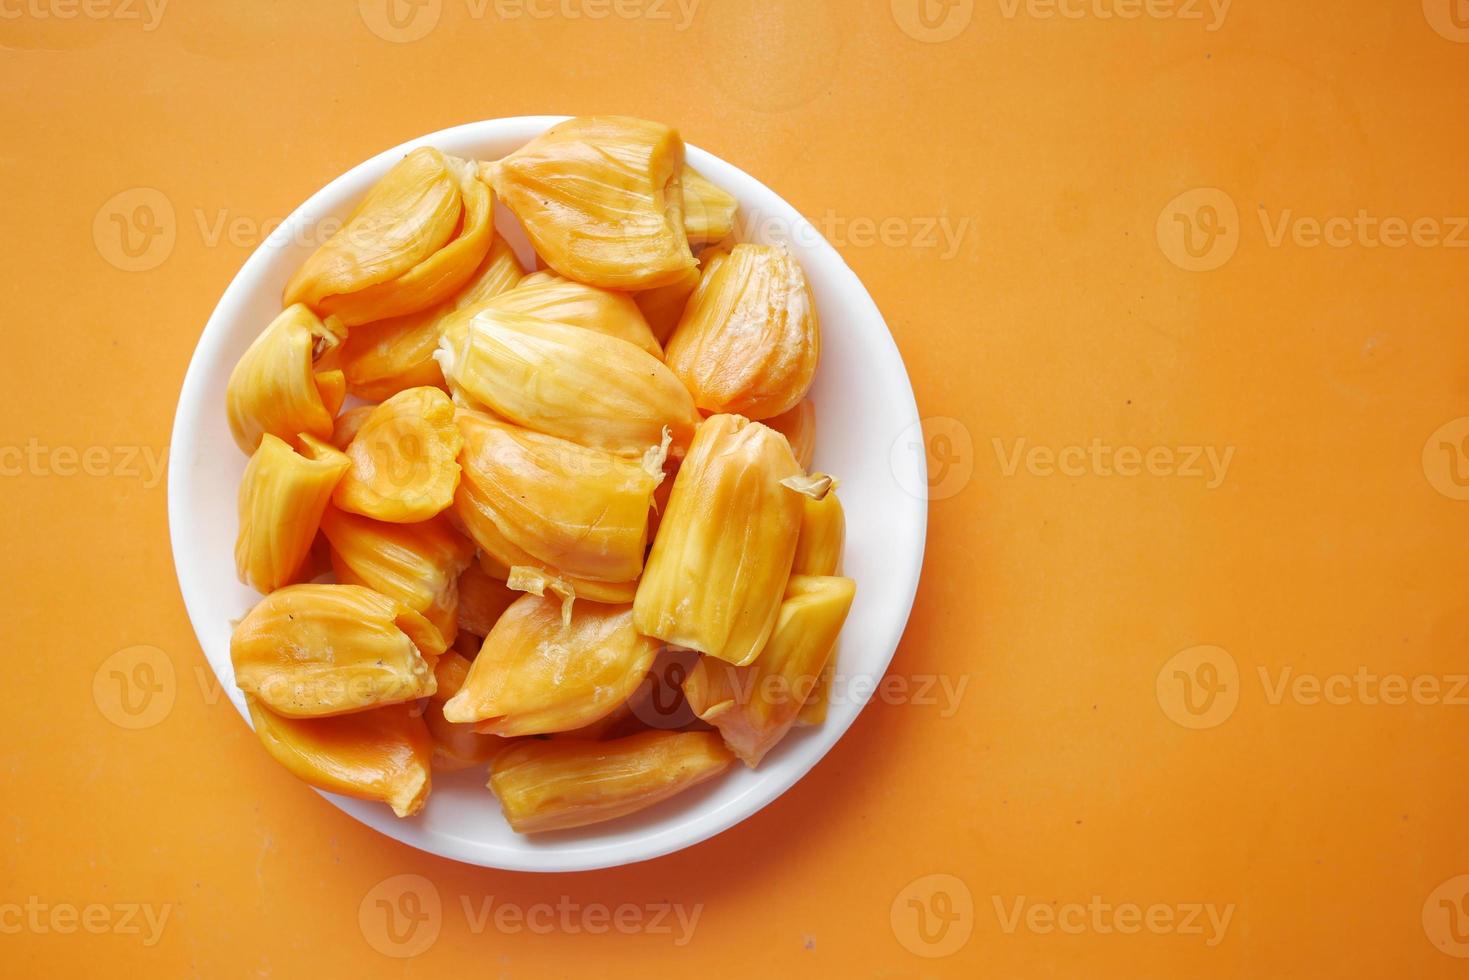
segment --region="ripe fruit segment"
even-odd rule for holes
[[[446,646],[453,643],[457,633],[458,577],[473,561],[474,545],[452,527],[445,516],[414,524],[390,524],[329,508],[321,521],[321,530],[330,543],[332,564],[338,582],[366,586],[421,613],[438,629]]]
[[[856,585],[848,578],[798,576],[791,579],[788,595],[781,605],[776,627],[758,659],[748,666],[739,667],[703,656],[684,683],[683,690],[695,714],[718,729],[726,744],[751,769],[789,732],[805,702],[812,696],[852,603]]]
[[[839,574],[844,547],[845,533],[845,515],[833,484],[823,495],[803,497],[801,523],[792,575],[830,576]]]
[[[303,452],[299,454],[275,435],[265,434],[246,468],[239,490],[238,506],[239,526],[234,558],[240,580],[265,594],[297,580],[312,548],[324,512],[337,485],[349,467],[349,459],[333,447],[303,433],[300,438]]]
[[[266,432],[290,443],[303,432],[325,440],[332,435],[333,415],[341,400],[335,389],[340,376],[318,378],[313,368],[316,361],[341,342],[345,334],[338,325],[325,323],[303,305],[293,305],[279,314],[250,346],[232,371],[226,390],[227,417],[236,444],[248,455],[255,451]]]
[[[584,726],[611,712],[631,694],[647,673],[657,653],[659,644],[634,630],[630,607],[581,602],[574,607],[568,624],[563,619],[562,604],[554,598],[525,595],[510,606],[494,626],[475,660],[462,689],[445,706],[445,718],[455,723],[476,723],[479,732],[510,737],[565,731]]]
[[[655,452],[648,461],[631,460],[498,421],[480,413],[461,411],[457,420],[463,439],[461,480],[455,498],[455,514],[488,554],[508,567],[530,565],[552,570],[559,576],[614,583],[635,581],[642,570],[652,496],[662,479],[662,454]]]
[[[445,771],[461,770],[486,762],[509,742],[496,736],[476,733],[472,725],[448,722],[443,715],[443,705],[460,690],[471,668],[471,660],[451,650],[440,658],[435,670],[437,689],[425,708],[423,717],[433,741],[433,767]]]
[[[690,245],[717,243],[729,237],[734,232],[734,221],[738,206],[736,198],[690,167],[685,166],[682,179],[684,226]]]
[[[580,117],[563,122],[504,159],[481,167],[481,173],[524,226],[538,254],[559,274],[586,284],[613,289],[635,290],[664,285],[695,265],[684,226],[682,181],[684,146],[676,131],[660,124],[626,116]]]
[[[621,817],[653,805],[721,773],[734,759],[715,734],[708,732],[675,733],[651,731],[612,741],[528,741],[512,746],[494,760],[489,786],[499,799],[507,821],[516,832],[533,833],[577,827]]]
[[[449,507],[459,480],[460,433],[454,422],[454,407],[446,393],[431,387],[416,387],[401,392],[374,408],[345,450],[352,464],[332,498],[340,509],[391,523],[413,523],[427,520]]]
[[[372,405],[363,405],[347,410],[336,418],[330,441],[337,449],[345,451],[348,446],[376,407]]]
[[[340,359],[349,389],[354,395],[379,402],[407,388],[419,386],[445,387],[445,380],[434,356],[438,346],[443,321],[450,313],[477,305],[517,285],[525,274],[511,248],[497,237],[470,281],[450,299],[420,312],[359,325],[352,328],[341,350]]]
[[[471,278],[489,249],[493,228],[492,198],[470,163],[427,147],[413,150],[370,190],[346,224],[307,259],[286,286],[284,304],[304,303],[323,316],[334,315],[350,326],[424,310],[453,294]]]
[[[520,594],[508,588],[503,580],[497,579],[485,571],[478,561],[470,563],[459,578],[457,618],[459,630],[480,638],[486,637],[500,616]]]
[[[689,392],[663,362],[634,344],[617,337],[524,314],[500,311],[493,303],[449,317],[445,324],[438,357],[446,378],[458,386],[469,399],[518,425],[585,445],[637,457],[661,442],[664,428],[671,430],[676,455],[688,444],[699,417]]]
[[[432,665],[445,648],[441,635],[423,616],[397,601],[358,585],[304,584],[280,588],[261,601],[237,624],[231,640],[231,655],[237,686],[276,713],[288,717],[318,717],[345,714],[431,695],[435,689]]]
[[[696,267],[688,270],[669,284],[634,294],[634,299],[655,338],[660,345],[666,342],[679,322],[690,297],[701,280],[700,270]]]
[[[662,359],[663,349],[653,334],[638,305],[628,294],[596,288],[544,272],[528,276],[516,287],[494,298],[487,304],[499,311],[523,314],[596,331],[628,341],[655,357]]]
[[[638,628],[643,634],[742,665],[756,658],[772,630],[794,557],[802,510],[802,495],[782,483],[802,476],[786,440],[771,429],[738,416],[716,415],[701,424],[687,458],[682,462],[637,592],[634,609]]]
[[[408,705],[391,706],[338,717],[304,719],[288,718],[275,714],[253,698],[246,697],[254,729],[269,754],[301,780],[326,791],[389,804],[398,817],[412,816],[421,810],[430,792],[432,743],[424,720]]]
[[[666,361],[691,392],[701,411],[739,414],[758,420],[778,415],[796,406],[811,386],[820,352],[820,333],[814,299],[800,265],[783,247],[741,244],[734,247],[727,260],[711,265],[666,347]]]

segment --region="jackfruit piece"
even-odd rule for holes
[[[389,524],[329,507],[321,522],[321,529],[331,546],[332,566],[340,583],[366,586],[423,614],[439,631],[446,645],[453,643],[457,635],[458,583],[460,574],[473,563],[474,546],[442,516],[414,524]]]
[[[434,693],[433,662],[446,650],[441,634],[423,616],[403,604],[364,587],[339,584],[299,584],[276,590],[262,600],[236,625],[230,643],[236,684],[275,713],[289,717],[318,717],[344,714],[411,700]]]
[[[579,602],[568,624],[564,622],[559,601],[527,594],[511,605],[495,624],[460,691],[445,704],[444,715],[452,723],[475,723],[479,732],[510,737],[570,730],[586,725],[616,709],[640,683],[654,660],[659,645],[635,631],[630,608]]]
[[[612,741],[526,740],[507,749],[492,762],[489,786],[498,798],[508,823],[515,831],[526,834],[578,827],[610,820],[642,810],[716,776],[734,760],[717,735],[709,732],[682,733],[651,731]]]
[[[357,396],[372,401],[382,401],[407,388],[422,386],[445,387],[446,382],[433,355],[438,347],[443,320],[451,313],[477,305],[516,286],[525,274],[512,250],[498,236],[470,281],[451,298],[423,311],[354,326],[341,348],[340,360],[349,390]]]
[[[253,454],[266,433],[291,443],[302,432],[327,440],[332,434],[334,414],[341,401],[336,396],[335,377],[318,378],[313,365],[329,350],[337,346],[346,334],[335,324],[325,323],[304,305],[292,305],[276,317],[255,340],[234,367],[226,388],[227,419],[236,444],[247,454]],[[335,397],[337,404],[330,407],[327,402]]]
[[[338,717],[301,719],[279,716],[252,698],[246,698],[254,730],[269,754],[298,778],[315,787],[348,796],[388,803],[397,817],[412,816],[421,810],[430,792],[432,743],[423,719],[408,705],[395,705]]]
[[[735,197],[686,164],[683,172],[682,187],[685,231],[691,246],[719,242],[733,234],[738,203]]]
[[[714,415],[700,426],[689,453],[680,467],[633,603],[637,628],[644,634],[683,648],[697,650],[739,665],[747,664],[759,654],[774,626],[794,557],[802,510],[802,494],[787,484],[803,477],[786,440],[773,430],[738,416]]]
[[[444,718],[442,706],[460,690],[471,668],[471,661],[452,651],[441,657],[435,669],[438,689],[428,702],[424,710],[424,718],[433,741],[433,767],[445,771],[461,770],[488,762],[495,754],[509,744],[508,740],[475,732],[473,725],[451,723]]]
[[[460,411],[456,417],[463,438],[461,477],[454,503],[456,517],[472,533],[490,523],[495,533],[474,535],[480,547],[507,566],[534,565],[555,570],[559,576],[615,583],[635,580],[642,571],[651,499],[662,478],[662,456],[656,453],[646,464],[511,425],[474,412]]]
[[[814,299],[801,267],[784,247],[740,244],[722,261],[709,270],[666,346],[666,362],[692,394],[697,406],[705,412],[741,414],[756,421],[777,416],[796,406],[811,387],[820,354],[820,332]]]
[[[265,594],[301,579],[331,495],[350,465],[346,455],[305,433],[298,437],[304,451],[299,454],[284,441],[267,432],[247,465],[238,493],[239,528],[235,548],[236,569],[240,580]]]
[[[341,229],[308,258],[285,286],[284,304],[305,303],[321,316],[336,315],[347,327],[422,311],[454,294],[472,277],[490,247],[493,230],[493,200],[488,188],[477,179],[474,164],[424,146],[409,153],[371,189]]]
[[[856,586],[850,579],[835,577],[793,576],[786,599],[782,602],[776,628],[758,658],[751,665],[739,667],[703,656],[684,683],[684,693],[697,716],[718,728],[726,744],[747,766],[754,768],[791,728],[806,701],[812,696],[850,609]]]
[[[502,312],[517,313],[592,330],[631,342],[656,358],[662,358],[664,352],[632,295],[582,284],[545,271],[527,276],[515,287],[488,301],[487,305]]]
[[[661,443],[665,428],[672,433],[673,453],[680,456],[700,419],[687,389],[660,360],[630,342],[598,332],[517,313],[502,312],[492,303],[451,316],[445,323],[438,358],[447,379],[475,403],[522,427],[622,455],[639,456]]]
[[[537,253],[562,276],[602,288],[630,290],[653,288],[675,280],[695,264],[684,225],[682,180],[685,147],[677,132],[667,126],[626,116],[579,117],[560,123],[501,161],[482,165],[480,173],[523,225]]]
[[[458,455],[462,440],[454,419],[454,406],[445,393],[431,386],[403,390],[375,408],[346,449],[352,465],[334,493],[333,503],[342,510],[391,523],[414,523],[429,520],[450,506],[459,480]]]

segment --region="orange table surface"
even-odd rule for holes
[[[1469,792],[1459,762],[1469,729],[1469,276],[1468,4],[1461,0],[1351,0],[1330,4],[1213,0],[277,0],[0,0],[0,323],[0,457],[6,704],[0,760],[0,973],[7,977],[194,976],[1449,977],[1469,971]],[[170,561],[163,469],[176,397],[199,332],[225,286],[261,237],[320,185],[388,145],[459,122],[525,113],[619,113],[657,118],[771,185],[823,229],[873,293],[905,358],[927,426],[932,486],[924,579],[887,688],[815,771],[768,809],[708,843],[638,867],[541,877],[458,866],[377,836],[321,800],[267,758],[213,681],[186,618]]]

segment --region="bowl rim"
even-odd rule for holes
[[[200,334],[181,387],[170,440],[167,498],[169,536],[177,581],[201,653],[246,724],[251,724],[241,695],[215,665],[204,639],[215,624],[204,620],[203,583],[193,579],[186,514],[192,479],[187,448],[199,442],[199,430],[215,392],[207,391],[209,366],[231,340],[231,321],[282,252],[314,220],[340,211],[340,199],[352,201],[361,195],[348,189],[365,181],[369,186],[407,152],[422,146],[528,139],[570,116],[540,115],[494,118],[461,124],[410,139],[372,156],[326,183],[298,206],[276,231],[253,250],[225,289]],[[316,790],[320,795],[367,826],[419,850],[472,865],[518,871],[543,872],[587,871],[636,863],[663,856],[707,840],[762,810],[803,778],[840,741],[865,706],[865,698],[845,718],[828,720],[794,767],[755,782],[750,790],[712,810],[700,808],[669,825],[651,825],[634,845],[605,841],[540,850],[528,845],[513,850],[425,829],[413,820],[398,820],[382,805]],[[795,207],[742,169],[691,144],[686,144],[686,161],[735,194],[744,209],[753,194],[761,212],[780,215],[837,278],[844,302],[862,306],[863,317],[882,326],[868,341],[885,347],[903,382],[892,409],[903,433],[920,424],[916,400],[903,358],[874,300],[841,255]],[[885,557],[896,569],[898,609],[878,647],[886,651],[872,672],[875,681],[886,675],[907,624],[918,585],[926,540],[927,500],[910,491],[903,496],[912,535],[898,542],[899,552]],[[927,487],[925,453],[892,453],[888,461],[899,487]]]

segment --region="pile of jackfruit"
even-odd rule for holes
[[[837,641],[856,587],[839,573],[846,525],[831,476],[811,472],[817,417],[808,395],[821,353],[817,309],[803,269],[784,247],[735,242],[737,199],[684,164],[684,143],[671,127],[625,117],[583,117],[559,124],[502,160],[478,163],[420,147],[398,161],[286,284],[281,311],[240,358],[225,393],[230,431],[249,459],[239,493],[238,576],[265,597],[234,626],[233,673],[267,752],[302,780],[329,791],[387,803],[400,818],[420,812],[430,794],[432,771],[484,766],[508,823],[523,834],[582,826],[631,814],[718,775],[737,759],[753,768],[795,726],[825,720]],[[544,269],[528,272],[494,226],[497,199],[517,218]]]

